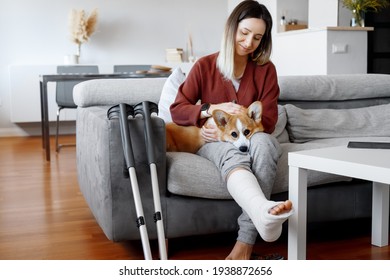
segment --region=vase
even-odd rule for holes
[[[67,65],[71,65],[78,64],[79,62],[79,56],[74,54],[70,55],[68,55],[64,56],[64,64]]]
[[[77,57],[77,64],[80,63],[81,51],[81,43],[78,43],[77,46],[76,52],[75,56]]]
[[[354,27],[365,27],[365,12],[363,11],[354,9],[352,12],[351,26]]]

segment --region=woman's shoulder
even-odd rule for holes
[[[216,63],[217,58],[218,56],[218,52],[216,53],[214,53],[203,56],[199,58],[196,62],[196,64],[204,65],[205,64]]]
[[[207,74],[211,74],[215,72],[216,68],[216,62],[218,55],[218,53],[215,53],[207,55],[198,58],[192,68],[196,72],[200,75],[204,76],[207,72]]]

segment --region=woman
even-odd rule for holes
[[[275,138],[269,134],[274,130],[278,115],[277,102],[279,91],[275,66],[269,61],[272,45],[271,33],[272,23],[272,18],[265,6],[260,4],[256,1],[248,0],[242,2],[233,10],[226,23],[223,37],[220,52],[203,57],[196,62],[185,81],[180,87],[175,101],[170,108],[173,121],[180,125],[195,125],[202,127],[201,132],[203,138],[208,142],[198,151],[199,155],[213,161],[221,171],[222,176],[225,180],[229,193],[243,210],[242,214],[238,219],[239,229],[237,241],[227,259],[249,259],[258,233],[266,241],[272,242],[279,238],[282,228],[282,224],[292,213],[292,205],[290,201],[280,202],[269,201],[275,177],[277,164],[281,151],[279,144]],[[263,106],[262,122],[266,133],[255,133],[251,139],[251,147],[249,153],[242,153],[232,145],[225,142],[217,142],[216,127],[203,127],[204,123],[214,110],[219,109],[235,115],[256,100],[261,101]]]

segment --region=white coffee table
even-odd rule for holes
[[[288,259],[306,259],[306,235],[307,213],[307,170],[313,170],[372,181],[373,185],[372,230],[372,244],[378,246],[388,246],[389,218],[389,195],[390,173],[390,149],[352,149],[345,146],[335,147],[309,150],[289,153],[288,161],[289,167],[289,198],[292,202],[295,209],[294,213],[289,219],[288,226]]]

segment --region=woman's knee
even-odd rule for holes
[[[222,142],[216,142],[214,143],[207,143],[199,150],[197,154],[208,159],[214,163],[221,171],[222,177],[226,179],[231,171],[237,168],[241,168],[245,169],[250,170],[251,164],[251,156],[247,153],[240,152],[236,147],[230,143]]]
[[[257,154],[271,154],[278,159],[281,155],[282,151],[280,144],[277,139],[273,136],[269,134],[265,133],[255,133],[251,138],[251,142],[250,151],[252,155]]]

